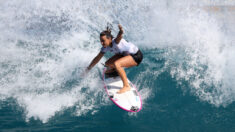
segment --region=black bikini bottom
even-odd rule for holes
[[[139,49],[136,54],[130,54],[133,58],[137,64],[137,66],[140,64],[143,58],[143,55],[141,51]]]

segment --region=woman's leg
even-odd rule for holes
[[[127,67],[125,68],[136,66],[137,64],[133,58],[133,57],[129,55],[124,57],[123,57],[119,59],[114,62],[114,67],[115,65],[116,70],[119,74],[119,75],[121,78],[123,82],[123,88],[119,90],[118,94],[119,93],[123,93],[130,90],[131,89],[128,83],[127,77],[124,69],[123,68],[123,67]]]
[[[122,56],[123,55],[117,54],[113,56],[110,58],[105,63],[105,65],[112,69],[110,71],[106,71],[107,73],[112,72],[115,69],[114,62],[124,56]],[[112,70],[113,69],[113,70]]]

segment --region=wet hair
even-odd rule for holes
[[[112,34],[111,33],[111,29],[108,25],[106,28],[106,30],[105,30],[100,33],[100,37],[105,36],[108,38],[114,39],[112,38],[114,38]]]

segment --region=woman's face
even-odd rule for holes
[[[104,36],[101,36],[100,39],[101,43],[103,47],[107,47],[110,46],[111,42],[112,42],[111,38],[107,38],[105,34]]]

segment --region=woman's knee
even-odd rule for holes
[[[114,64],[109,62],[105,62],[105,66],[107,66],[111,68],[114,68]]]
[[[117,67],[115,68],[120,67],[120,65],[119,61],[115,61],[114,64],[114,66]]]
[[[109,59],[105,62],[105,65],[112,65],[113,61],[111,58]]]
[[[105,65],[108,66],[109,64],[108,60],[107,62],[106,60]]]

